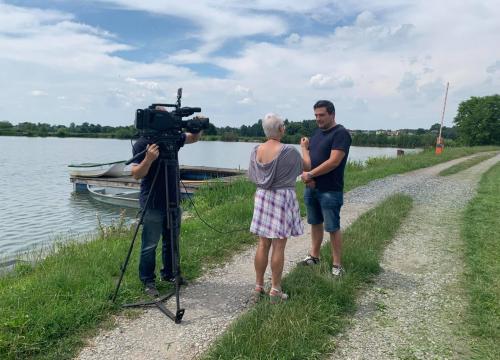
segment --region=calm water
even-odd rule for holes
[[[106,224],[119,217],[119,209],[95,201],[86,194],[74,194],[66,166],[71,163],[94,162],[108,162],[127,159],[131,156],[131,143],[127,140],[91,139],[79,139],[0,137],[0,164],[2,171],[0,178],[0,259],[9,257],[34,247],[48,244],[67,235],[86,233],[95,231],[97,224],[97,215]],[[179,163],[185,165],[197,165],[246,169],[250,152],[255,144],[249,143],[200,142],[183,147],[179,153]],[[352,147],[349,159],[363,161],[369,157],[386,156],[396,156],[396,148],[384,148]],[[135,216],[135,210],[129,210],[126,215],[131,218]]]

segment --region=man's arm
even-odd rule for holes
[[[309,171],[304,171],[302,175],[301,174],[301,179],[304,181],[310,180],[315,177],[326,174],[334,169],[339,166],[345,156],[345,152],[341,150],[332,150],[329,159],[324,162],[315,168]]]
[[[152,144],[147,146],[146,150],[146,154],[144,158],[140,164],[133,164],[131,170],[132,176],[137,180],[144,178],[148,173],[150,169],[152,163],[158,158],[159,154],[159,148],[157,144]]]

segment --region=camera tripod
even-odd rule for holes
[[[153,300],[128,304],[124,304],[123,307],[137,307],[156,306],[162,312],[177,324],[182,320],[185,310],[180,308],[180,288],[181,284],[179,246],[180,216],[180,190],[179,186],[180,178],[180,173],[178,160],[179,142],[179,134],[163,135],[154,141],[159,145],[160,150],[160,154],[157,160],[158,164],[151,186],[149,194],[141,214],[140,219],[135,228],[134,234],[125,260],[121,270],[120,277],[111,301],[115,302],[130,258],[140,225],[143,223],[145,215],[148,210],[148,206],[160,171],[164,171],[165,200],[166,208],[164,212],[166,218],[163,224],[164,228],[161,235],[168,233],[170,236],[170,254],[172,262],[172,268],[175,281],[175,287],[164,295],[156,298]],[[175,295],[176,301],[176,310],[175,314],[164,306],[163,301],[168,299]],[[147,151],[145,150],[137,154],[127,162],[128,165]],[[178,221],[179,226],[176,225]]]

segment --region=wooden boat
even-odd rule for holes
[[[71,177],[118,177],[123,176],[130,175],[130,171],[126,169],[125,161],[116,161],[118,162],[102,163],[92,163],[72,164],[68,166],[69,172]]]

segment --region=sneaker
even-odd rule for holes
[[[152,297],[158,297],[160,294],[156,287],[155,283],[153,282],[149,283],[146,283],[144,286],[144,292],[148,295]]]
[[[334,265],[332,267],[332,271],[331,271],[333,276],[336,277],[340,277],[344,275],[345,274],[345,270],[342,266]]]
[[[314,257],[310,255],[308,255],[304,260],[300,262],[301,265],[308,266],[317,265],[320,263],[320,259],[318,257]]]
[[[173,284],[175,284],[175,277],[163,277],[163,275],[161,279],[166,282]],[[184,286],[188,285],[188,282],[181,276],[180,275],[179,284],[179,285]]]

